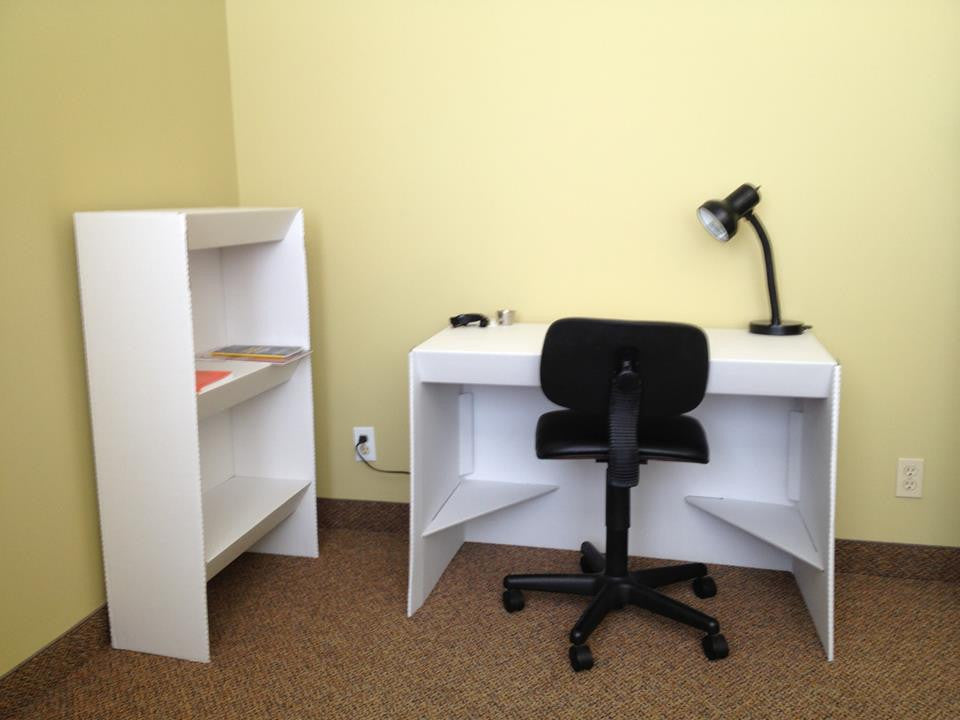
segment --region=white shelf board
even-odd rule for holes
[[[557,485],[462,479],[449,497],[422,533],[425,537],[470,520],[545,494],[557,489]]]
[[[207,579],[212,577],[291,514],[303,492],[310,486],[310,482],[302,480],[281,480],[265,478],[233,477],[203,493],[204,549]]]
[[[813,541],[799,510],[793,505],[699,496],[686,496],[686,502],[758,538],[819,570],[824,570],[824,562]]]
[[[197,396],[197,406],[198,418],[202,419],[214,415],[260,394],[289,380],[302,358],[285,364],[236,360],[197,358],[196,363],[196,370],[223,371],[231,372],[230,376],[205,386]]]
[[[190,250],[280,241],[284,238],[298,212],[296,208],[265,208],[261,209],[239,208],[211,208],[209,209],[187,209],[182,211],[186,218],[187,244]]]

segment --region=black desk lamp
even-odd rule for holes
[[[759,334],[778,335],[799,335],[809,328],[800,321],[781,320],[771,247],[765,231],[759,220],[753,213],[753,208],[759,203],[760,197],[756,188],[748,184],[743,184],[723,200],[709,200],[698,208],[698,218],[705,228],[718,240],[726,242],[736,234],[738,219],[744,218],[753,226],[759,238],[763,250],[771,312],[770,322],[759,320],[749,323],[750,332]]]

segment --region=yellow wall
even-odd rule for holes
[[[834,2],[827,0],[688,2],[389,0],[225,0],[204,1],[0,0],[0,335],[8,345],[0,361],[5,413],[0,413],[0,675],[104,602],[70,213],[79,209],[218,204],[298,204],[307,210],[316,366],[319,494],[330,497],[407,500],[406,479],[376,475],[355,465],[347,442],[352,425],[375,424],[383,466],[407,465],[406,350],[433,332],[454,312],[515,307],[523,320],[545,321],[567,314],[673,319],[734,328],[766,311],[759,252],[749,229],[725,247],[708,239],[693,217],[696,205],[745,181],[763,183],[761,211],[777,250],[785,315],[805,319],[845,366],[837,530],[840,537],[960,546],[960,475],[952,446],[960,420],[958,405],[960,215],[954,210],[960,186],[960,6],[952,0]],[[898,456],[926,457],[925,497],[920,502],[893,498],[893,474]]]
[[[72,227],[72,211],[191,204],[234,204],[237,199],[223,1],[183,0],[173,2],[0,0],[0,307],[2,406],[0,427],[0,676],[103,604],[104,595]]]
[[[568,314],[673,319],[736,328],[767,311],[758,244],[748,227],[728,246],[711,241],[694,219],[697,205],[746,181],[763,184],[760,214],[771,234],[779,266],[784,315],[804,319],[844,365],[837,534],[844,538],[960,545],[960,469],[955,450],[960,407],[956,367],[960,352],[960,241],[960,5],[953,0],[603,2],[543,0],[338,2],[226,0],[240,197],[242,204],[296,204],[306,208],[316,363],[319,494],[339,498],[407,500],[406,478],[378,475],[356,466],[348,443],[353,425],[376,425],[381,466],[407,465],[406,351],[458,312],[516,308],[522,320],[545,321]],[[926,457],[924,500],[894,498],[896,458]]]

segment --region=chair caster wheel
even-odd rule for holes
[[[721,634],[707,635],[702,639],[702,646],[706,657],[710,660],[719,660],[727,657],[729,653],[729,648],[724,636]]]
[[[579,562],[581,570],[584,574],[592,574],[598,571],[590,567],[585,556],[581,556]]]
[[[584,645],[571,645],[569,652],[570,661],[573,671],[578,672],[588,670],[592,668],[594,664],[593,656],[588,646]]]
[[[717,587],[715,581],[709,576],[694,578],[692,585],[693,591],[697,597],[703,599],[713,597],[717,594]]]
[[[502,597],[503,605],[507,612],[511,613],[522,610],[525,605],[524,597],[522,591],[517,589],[508,589],[503,592]]]

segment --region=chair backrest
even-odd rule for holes
[[[707,338],[700,328],[687,324],[663,322],[647,322],[580,318],[566,318],[554,322],[547,331],[541,356],[540,375],[542,390],[550,401],[570,409],[604,414],[608,412],[612,380],[626,359],[633,361],[641,383],[640,417],[665,417],[686,413],[699,405],[705,393],[709,364]]]

